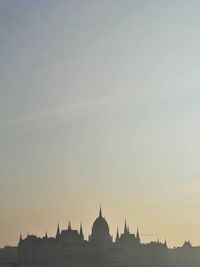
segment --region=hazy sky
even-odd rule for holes
[[[38,0],[0,0],[0,205],[0,246],[17,243],[20,231],[25,238],[27,233],[43,235],[47,229],[49,235],[55,234],[58,220],[61,228],[66,228],[69,218],[76,229],[82,220],[86,239],[90,233],[92,224],[97,215],[100,202],[104,214],[110,226],[111,233],[115,236],[117,225],[122,232],[125,216],[132,232],[138,226],[142,234],[157,233],[162,242],[166,237],[169,245],[181,245],[185,239],[191,239],[194,245],[200,243],[200,115],[200,1],[170,0],[133,1],[103,0],[96,1]],[[158,236],[142,237],[145,242]]]

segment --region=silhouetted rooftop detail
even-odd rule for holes
[[[68,230],[71,230],[71,222],[69,220],[68,225]]]
[[[115,241],[118,242],[119,240],[119,232],[117,227],[117,230],[116,237]]]
[[[60,235],[60,231],[59,222],[57,226],[56,238],[58,238]]]
[[[79,234],[82,240],[84,240],[83,230],[82,227],[82,222],[80,225],[80,229]]]
[[[184,248],[191,248],[192,246],[190,240],[186,241],[185,241],[183,245]]]
[[[102,217],[102,213],[101,206],[100,204],[99,217]]]
[[[200,247],[192,247],[190,241],[185,241],[182,247],[172,249],[168,249],[166,239],[163,244],[159,239],[146,244],[141,243],[138,226],[135,234],[130,232],[126,221],[125,219],[124,230],[120,235],[118,227],[117,229],[115,241],[113,241],[109,231],[109,226],[106,220],[102,215],[102,210],[100,206],[98,217],[95,220],[92,226],[92,232],[88,240],[84,240],[83,229],[82,223],[80,223],[79,231],[72,229],[70,220],[67,229],[60,230],[59,222],[58,224],[55,237],[48,237],[47,230],[44,237],[39,237],[27,234],[27,238],[23,239],[21,233],[20,236],[18,246],[18,255],[17,266],[22,267],[41,267],[41,262],[44,263],[43,267],[49,266],[53,267],[72,266],[83,267],[81,266],[94,267],[139,267],[155,267],[153,266],[162,267],[183,267],[183,259],[187,264],[186,266],[195,267],[200,266]],[[196,265],[192,265],[193,261]]]
[[[140,239],[139,230],[137,226],[137,230],[136,237],[137,241],[140,242]]]
[[[125,219],[124,232],[124,234],[128,233],[127,222],[126,224],[126,219]]]

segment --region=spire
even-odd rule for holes
[[[124,233],[124,234],[128,233],[127,225],[126,222],[126,218],[125,220]]]
[[[71,222],[69,220],[68,225],[68,230],[71,230]]]
[[[164,243],[165,247],[167,247],[167,243],[166,238]]]
[[[118,242],[119,240],[119,232],[117,227],[117,230],[115,242]]]
[[[130,233],[129,230],[129,225],[127,228],[127,233],[129,234]]]
[[[58,222],[57,229],[56,237],[57,239],[60,235],[60,229],[59,224]]]
[[[46,238],[48,238],[47,232],[46,230],[45,237]]]
[[[82,240],[84,240],[83,230],[82,227],[82,222],[80,225],[80,229],[79,234]]]
[[[102,217],[102,213],[101,206],[100,204],[99,217]]]
[[[139,242],[137,243],[140,243],[140,239],[139,230],[137,226],[136,240]]]
[[[20,234],[19,243],[22,241],[22,234]]]

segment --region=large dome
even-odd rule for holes
[[[102,213],[100,208],[99,216],[95,221],[93,224],[92,229],[92,233],[90,237],[90,241],[93,245],[97,245],[97,246],[101,245],[105,245],[110,243],[112,239],[109,233],[109,227],[107,222],[104,217],[103,219]]]
[[[109,235],[109,227],[107,221],[101,216],[99,216],[95,221],[92,228],[92,234],[94,234],[95,236],[96,233],[105,235]]]

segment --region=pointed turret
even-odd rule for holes
[[[80,225],[80,229],[79,234],[82,241],[84,241],[83,229],[82,228],[82,222]]]
[[[59,222],[57,226],[56,238],[58,238],[60,235],[60,231]]]
[[[119,232],[117,227],[117,230],[115,242],[118,242],[119,240]]]
[[[99,217],[102,217],[102,213],[101,206],[100,204]]]
[[[47,232],[46,230],[45,237],[46,238],[48,238]]]
[[[137,226],[137,228],[136,239],[138,243],[140,243],[140,239],[139,230]]]
[[[71,222],[69,220],[68,225],[68,230],[71,230]]]
[[[124,230],[124,234],[128,233],[128,227],[127,229],[126,219],[125,221]]]
[[[167,249],[167,243],[166,238],[164,244]]]
[[[23,238],[22,240],[22,234],[20,234],[19,243],[22,242]]]

